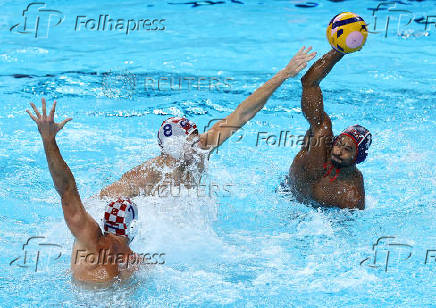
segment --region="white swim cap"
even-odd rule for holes
[[[182,159],[184,155],[191,145],[187,141],[188,136],[196,132],[198,133],[197,125],[185,118],[181,117],[171,117],[163,122],[158,132],[158,141],[159,145],[162,149],[162,152],[169,155],[178,160]]]

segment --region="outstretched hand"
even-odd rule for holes
[[[49,140],[54,139],[56,135],[64,126],[68,122],[72,120],[72,118],[68,118],[59,123],[54,123],[54,117],[56,102],[55,100],[50,112],[48,116],[46,114],[46,102],[44,98],[42,98],[42,116],[39,112],[35,104],[31,103],[30,104],[34,111],[36,115],[32,114],[28,109],[26,111],[32,119],[37,123],[38,129],[40,133],[43,140]]]
[[[285,75],[286,73],[287,78],[296,76],[297,74],[307,66],[307,62],[311,61],[316,55],[316,52],[308,53],[312,50],[312,46],[306,49],[304,45],[295,55],[284,69]]]

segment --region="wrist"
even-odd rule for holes
[[[281,69],[283,70],[279,71],[277,75],[281,81],[285,81],[287,79],[291,77],[293,77],[293,76],[290,72],[285,69]]]
[[[340,52],[337,50],[333,48],[332,49],[330,52],[330,54],[332,54],[335,58],[339,60],[340,59],[345,55],[344,53]]]
[[[55,140],[55,136],[45,136],[41,135],[41,137],[43,141],[43,143],[53,143]]]

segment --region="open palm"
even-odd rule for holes
[[[48,116],[46,114],[46,103],[45,98],[42,98],[42,116],[39,112],[35,104],[31,103],[30,104],[34,111],[36,115],[32,114],[28,109],[26,111],[32,119],[37,123],[39,131],[43,139],[54,139],[56,135],[64,126],[68,122],[72,120],[72,118],[68,118],[59,123],[54,123],[54,116],[56,104],[56,101],[54,101],[52,108]]]

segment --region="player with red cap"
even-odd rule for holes
[[[333,136],[331,119],[324,110],[322,93],[319,84],[339,60],[343,57],[342,53],[333,49],[315,62],[301,79],[303,88],[301,103],[303,113],[310,125],[310,129],[306,133],[305,141],[300,151],[294,159],[289,172],[289,178],[291,189],[299,201],[343,208],[364,209],[365,205],[365,194],[363,177],[355,165],[361,163],[367,158],[367,152],[372,141],[372,135],[367,129],[359,125],[354,125],[347,128],[337,137]]]

